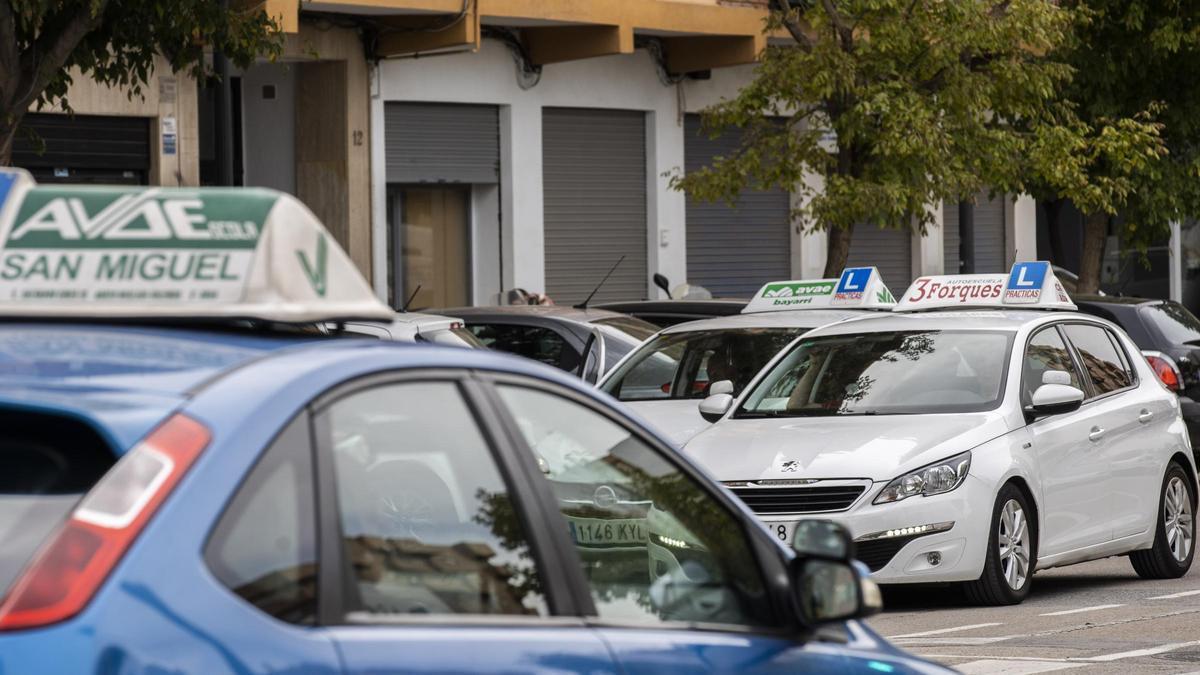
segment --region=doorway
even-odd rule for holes
[[[388,190],[389,208],[389,228],[392,272],[389,293],[394,307],[401,308],[408,302],[408,309],[464,306],[471,303],[470,186],[391,185]]]

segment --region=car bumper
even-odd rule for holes
[[[885,484],[878,482],[847,512],[827,514],[782,515],[759,516],[768,527],[807,518],[827,518],[845,526],[856,541],[856,554],[872,571],[872,579],[881,584],[951,582],[975,580],[982,574],[988,542],[994,497],[987,484],[970,475],[963,485],[949,493],[927,497],[912,497],[892,504],[874,505],[870,503]],[[950,524],[944,531],[921,532],[920,528]]]

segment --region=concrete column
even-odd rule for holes
[[[379,68],[373,67],[370,74],[369,129],[370,142],[371,194],[371,237],[372,281],[376,294],[382,301],[387,302],[388,286],[388,250],[387,217],[390,206],[387,202],[386,151],[384,105],[379,89]]]
[[[1182,302],[1182,277],[1183,271],[1181,225],[1179,221],[1172,221],[1170,227],[1169,254],[1169,299],[1176,302]]]
[[[811,279],[822,278],[826,261],[828,236],[826,230],[816,230],[811,227],[812,223],[804,218],[793,218],[791,233],[791,267],[793,279]],[[821,191],[825,188],[822,175],[807,172],[804,177],[804,188],[811,193]],[[806,204],[807,198],[799,189],[790,193],[790,206],[794,212]]]
[[[663,274],[676,285],[687,280],[686,237],[686,197],[684,193],[671,189],[668,172],[684,165],[684,134],[679,115],[653,111],[646,114],[647,126],[646,135],[648,268],[651,276],[656,271]],[[666,298],[647,278],[647,297]]]
[[[1009,243],[1008,258],[1009,266],[1016,262],[1037,260],[1037,232],[1036,228],[1037,214],[1037,202],[1032,196],[1024,194],[1015,197],[1010,208],[1005,208],[1006,220],[1006,239]]]
[[[520,287],[532,292],[545,292],[542,127],[542,112],[540,103],[517,98],[510,105],[502,107],[500,116],[502,225],[504,250],[502,279],[504,290]]]
[[[943,202],[939,201],[925,205],[926,211],[932,218],[932,223],[927,227],[925,235],[921,236],[914,230],[915,241],[913,249],[917,252],[913,271],[915,276],[925,276],[957,273],[957,270],[947,272],[944,268],[944,219]],[[891,289],[897,297],[904,292],[904,289]]]

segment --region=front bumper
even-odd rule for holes
[[[949,582],[975,580],[982,574],[988,542],[994,497],[988,485],[972,475],[962,485],[949,493],[927,497],[913,497],[891,504],[873,505],[872,501],[886,483],[877,481],[851,508],[844,512],[794,515],[774,514],[759,517],[768,527],[810,518],[828,519],[842,524],[856,541],[856,556],[872,570],[872,579],[881,584]],[[943,531],[927,533],[913,532],[907,529],[950,522],[954,525]],[[896,534],[860,542],[866,536],[890,531]]]

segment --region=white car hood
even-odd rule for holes
[[[681,447],[697,434],[712,425],[701,417],[698,406],[700,401],[696,399],[643,401],[630,402],[626,404],[677,447]]]
[[[890,480],[905,472],[973,448],[1010,431],[1004,416],[996,412],[962,414],[817,417],[748,419],[727,418],[695,436],[684,448],[685,454],[720,480],[868,478],[877,481]]]

